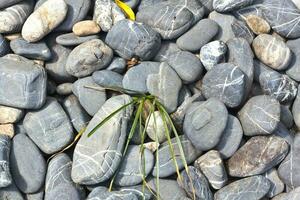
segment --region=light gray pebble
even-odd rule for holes
[[[125,59],[117,57],[114,57],[112,61],[108,67],[107,66],[107,70],[109,70],[119,73],[124,73],[126,69],[126,66],[127,64]]]
[[[100,38],[99,35],[80,36],[77,36],[72,32],[70,33],[68,33],[62,34],[56,37],[56,41],[58,45],[59,44],[65,46],[76,46],[88,41],[95,39],[99,39]]]
[[[284,184],[279,177],[276,168],[273,168],[266,172],[264,175],[267,179],[269,179],[271,185],[270,190],[267,195],[267,197],[271,198],[283,192],[285,187]]]
[[[103,70],[99,71],[95,71],[92,76],[95,83],[101,86],[107,88],[105,87],[112,88],[122,88],[122,84],[123,76],[116,72],[115,72],[108,70]]]

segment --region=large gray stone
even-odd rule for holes
[[[68,184],[61,184],[60,187],[56,187],[51,191],[49,193],[47,197],[47,199],[45,197],[45,200],[51,200],[55,199],[72,200],[81,200],[81,198],[79,192],[72,186]]]
[[[167,61],[170,57],[172,55],[175,53],[181,52],[182,51],[178,46],[177,44],[173,42],[168,40],[163,40],[165,41],[162,41],[160,49],[157,52],[153,60],[157,62],[162,62]]]
[[[0,134],[0,189],[1,187],[0,191],[3,187],[6,187],[12,184],[12,177],[10,171],[10,163],[9,158],[11,146],[11,141],[10,137],[6,135]]]

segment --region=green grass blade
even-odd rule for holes
[[[117,92],[124,94],[136,95],[135,94],[136,94],[142,96],[147,96],[146,94],[141,92],[129,89],[121,88],[123,87],[112,86],[108,87],[104,86],[93,86],[87,85],[83,87],[96,90],[101,91],[109,90]],[[133,94],[131,93],[135,93]]]

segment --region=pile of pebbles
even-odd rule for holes
[[[118,5],[112,0],[0,0],[0,200],[119,200],[156,199],[146,187],[143,195],[142,175],[144,170],[149,187],[159,194],[161,200],[296,200],[300,199],[300,134],[296,132],[300,127],[300,96],[297,92],[300,78],[300,2],[296,0],[124,0],[136,12],[136,21],[129,20]],[[97,124],[112,112],[131,101],[132,96],[105,89],[109,87],[119,87],[156,96],[170,114],[178,130],[188,166],[188,171],[184,168],[176,138],[172,134],[172,143],[182,178],[177,180],[176,171],[165,135],[162,117],[158,111],[150,116],[144,155],[140,153],[141,140],[138,134],[134,135],[127,152],[123,158],[124,146],[132,123],[133,107],[127,107],[102,126],[90,137],[86,136]],[[65,152],[53,155],[72,143],[77,133],[87,127],[77,144]],[[112,192],[107,189],[113,174],[116,174]],[[155,148],[155,133],[158,133],[159,149]],[[157,187],[156,177],[160,177],[158,192]],[[157,150],[160,156],[155,156]]]

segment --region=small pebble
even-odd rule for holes
[[[269,33],[271,29],[269,24],[262,18],[258,16],[254,15],[250,15],[246,17],[246,22],[249,27],[254,33],[258,35],[261,34],[267,34]]]
[[[76,24],[75,23],[72,30],[75,35],[80,36],[86,36],[96,34],[100,32],[101,30],[97,23],[91,20],[87,20],[78,22]]]

